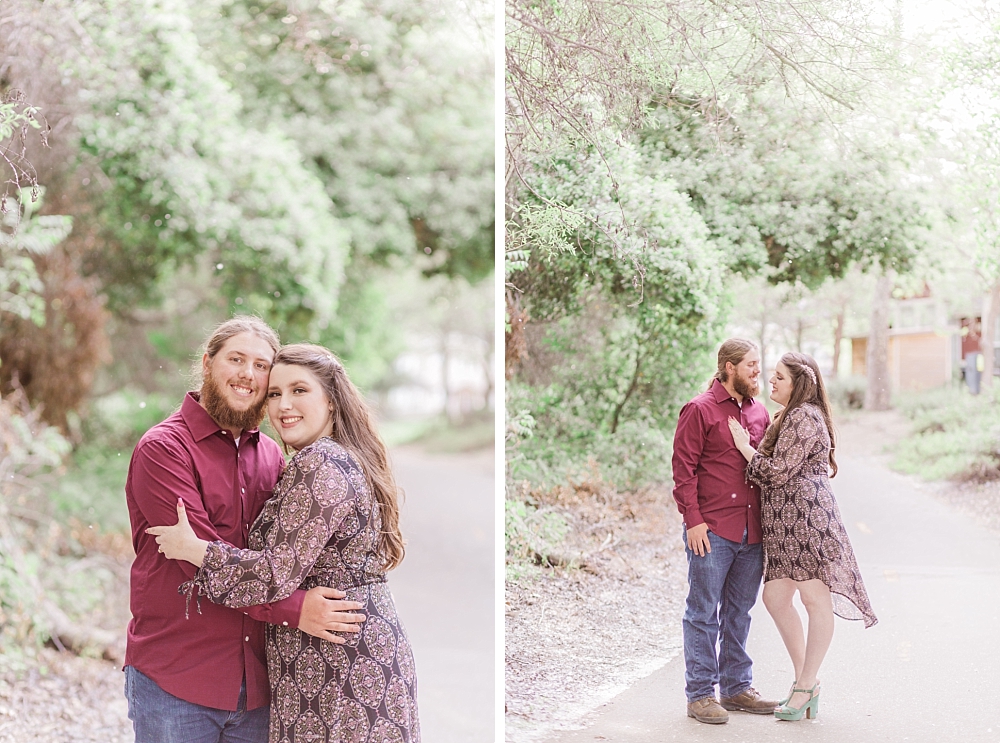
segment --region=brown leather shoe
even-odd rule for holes
[[[728,722],[729,717],[728,713],[713,696],[687,703],[687,715],[701,722],[711,724],[720,724]]]
[[[736,711],[742,711],[757,714],[772,714],[779,703],[775,701],[764,699],[754,688],[750,687],[734,697],[722,697],[720,701],[721,705],[725,710]]]

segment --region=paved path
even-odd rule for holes
[[[418,694],[423,740],[429,743],[486,743],[494,738],[495,673],[494,634],[494,451],[467,455],[431,455],[415,449],[403,448],[392,451],[393,469],[405,494],[401,524],[408,551],[402,566],[388,575],[390,586],[414,649],[418,678]]]
[[[810,743],[867,743],[878,741],[937,743],[1000,740],[1000,719],[993,710],[1000,696],[1000,539],[931,496],[929,488],[888,470],[877,457],[860,452],[843,456],[840,473],[833,484],[879,623],[867,631],[858,623],[838,619],[832,646],[822,669],[823,690],[819,720],[795,723],[781,722],[771,717],[732,713],[728,725],[704,725],[685,716],[682,657],[675,659],[591,715],[584,729],[550,736],[550,743],[613,741],[621,743],[711,742],[716,743],[806,741]],[[755,688],[779,698],[791,682],[791,667],[776,630],[760,601],[754,609],[749,647],[755,662]]]

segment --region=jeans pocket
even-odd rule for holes
[[[134,680],[135,669],[131,666],[125,666],[123,670],[125,675],[124,694],[127,701],[128,709],[127,715],[129,719],[134,721],[136,718],[135,679]]]

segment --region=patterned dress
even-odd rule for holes
[[[366,618],[360,633],[344,633],[346,644],[334,644],[289,627],[266,624],[266,646],[271,693],[270,743],[420,743],[415,670],[411,647],[395,610],[377,549],[381,523],[379,508],[353,455],[329,438],[322,438],[295,454],[249,533],[248,549],[242,550],[221,542],[211,542],[194,582],[211,601],[235,608],[277,601],[290,595],[295,589],[325,586],[347,591],[347,599],[362,602]]]
[[[761,516],[765,566],[764,581],[787,578],[797,581],[820,579],[830,588],[835,613],[845,619],[863,620],[866,628],[877,622],[869,601],[855,557],[830,485],[829,474],[830,436],[821,412],[814,404],[802,404],[786,414],[771,457],[756,453],[748,465],[747,476],[761,487]]]

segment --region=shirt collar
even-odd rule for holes
[[[185,396],[181,408],[181,416],[188,427],[195,441],[199,442],[223,429],[207,412],[199,403],[200,393],[196,391],[189,391]],[[259,436],[259,428],[245,429],[244,433],[255,439]]]
[[[718,379],[715,379],[711,388],[714,398],[717,403],[721,403],[728,400],[733,400],[735,399]],[[755,398],[744,398],[743,404],[755,404]]]

